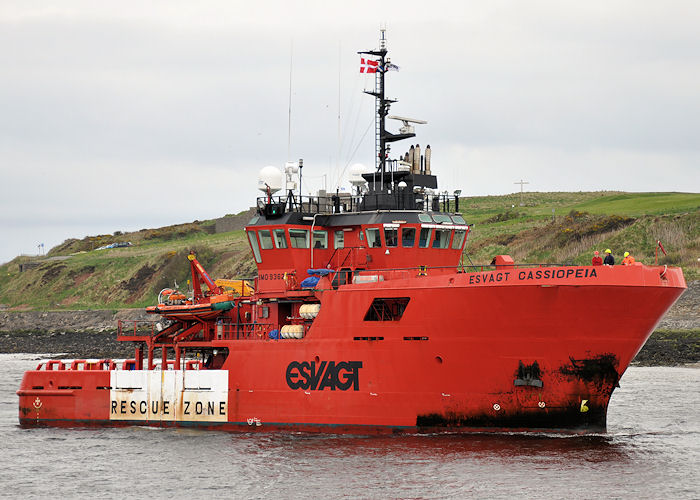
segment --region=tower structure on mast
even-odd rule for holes
[[[380,31],[379,50],[362,51],[358,53],[378,57],[378,66],[375,75],[375,87],[373,91],[363,91],[366,93],[375,97],[375,166],[376,172],[380,174],[383,180],[386,169],[386,162],[388,158],[389,147],[387,143],[409,138],[415,136],[415,133],[408,133],[392,134],[385,129],[387,115],[389,115],[390,105],[398,101],[391,99],[387,99],[385,95],[385,75],[388,69],[387,64],[391,62],[387,57],[387,42],[385,36],[385,30],[383,27]]]
[[[362,210],[389,210],[402,209],[411,210],[420,209],[425,210],[438,209],[438,199],[434,191],[437,187],[437,179],[430,171],[430,151],[428,145],[425,157],[420,155],[420,148],[417,144],[406,153],[398,158],[390,159],[390,143],[415,137],[413,124],[425,124],[427,121],[389,115],[391,105],[398,101],[385,97],[385,76],[390,69],[398,69],[387,56],[388,52],[385,29],[381,29],[379,49],[358,52],[372,57],[362,67],[375,74],[375,89],[363,91],[375,98],[375,172],[361,174],[370,186],[362,201]],[[387,118],[404,122],[398,133],[392,133],[386,130],[386,122]]]

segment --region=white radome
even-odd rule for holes
[[[284,175],[281,170],[273,166],[267,166],[259,171],[258,185],[258,189],[266,194],[269,185],[270,194],[274,194],[282,189],[284,179]]]
[[[367,170],[363,164],[357,163],[350,166],[350,171],[349,182],[354,186],[361,186],[365,184],[366,180],[362,176]]]

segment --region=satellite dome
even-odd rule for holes
[[[259,171],[258,185],[258,189],[266,194],[269,186],[270,194],[273,194],[281,190],[284,176],[281,170],[273,166],[267,166]]]
[[[367,172],[366,168],[363,164],[357,163],[352,165],[350,169],[350,174],[349,179],[350,183],[354,186],[360,186],[366,183],[366,180],[361,175]]]

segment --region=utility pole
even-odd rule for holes
[[[521,187],[520,194],[520,206],[524,206],[523,199],[523,185],[525,184],[529,184],[529,182],[525,181],[523,181],[522,179],[518,182],[513,183],[516,184],[520,184],[520,189]]]

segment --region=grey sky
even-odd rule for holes
[[[376,48],[379,23],[386,23],[390,55],[402,71],[388,74],[387,95],[400,99],[391,113],[428,120],[428,125],[418,126],[416,142],[431,145],[441,190],[461,188],[466,195],[501,194],[516,191],[515,181],[525,178],[531,191],[611,190],[700,192],[700,2],[595,1],[591,2],[533,1],[423,2],[356,2],[341,6],[328,2],[117,2],[71,1],[48,3],[4,0],[0,5],[0,231],[0,262],[22,253],[36,253],[40,241],[48,248],[68,238],[211,218],[241,211],[255,202],[257,173],[265,165],[283,166],[286,160],[290,52],[293,56],[291,159],[305,158],[304,186],[310,190],[322,187],[324,173],[331,189],[344,165],[357,162],[373,165],[372,130],[360,141],[372,119],[373,101],[360,90],[373,84],[371,76],[360,75],[357,51]],[[341,102],[340,141],[338,131],[338,96]],[[396,154],[411,145],[396,143]]]

